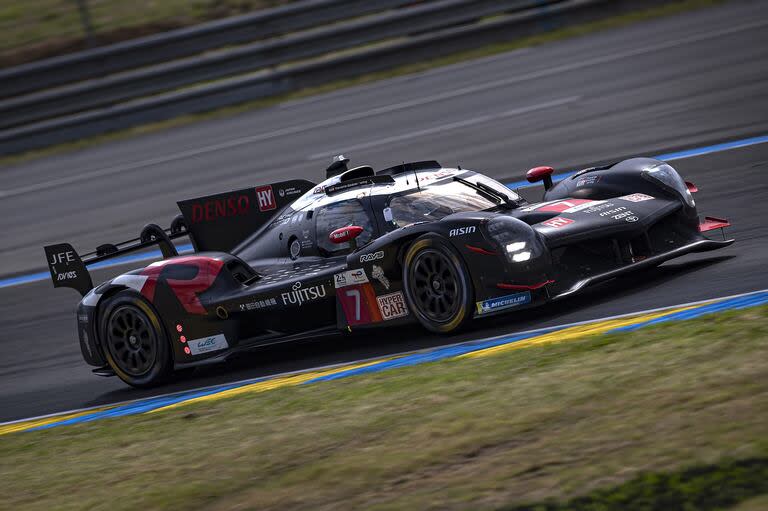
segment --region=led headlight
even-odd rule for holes
[[[515,262],[523,262],[529,260],[531,256],[531,252],[529,251],[521,251],[523,252],[519,252],[512,255],[512,260]]]
[[[500,216],[490,219],[485,226],[486,232],[491,241],[501,249],[505,255],[508,261],[516,263],[524,262],[541,254],[543,248],[531,227],[516,218],[505,216]]]
[[[680,196],[689,207],[695,207],[695,202],[692,195],[684,181],[676,171],[669,165],[665,163],[660,163],[644,170],[641,175],[646,179],[654,181],[665,189]]]

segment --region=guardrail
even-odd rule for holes
[[[217,56],[184,61],[38,95],[40,103],[30,102],[27,107],[33,117],[46,119],[0,131],[0,154],[19,152],[191,113],[196,113],[276,95],[308,87],[436,57],[497,42],[523,37],[561,27],[664,2],[664,0],[517,0],[504,2],[487,0],[444,0],[424,4],[358,21],[287,37],[280,41],[253,45]],[[187,84],[285,62],[285,60],[326,54],[326,58],[288,65],[254,74],[232,77],[197,87],[151,95],[152,91],[165,90]],[[328,57],[330,51],[391,38],[390,43]],[[53,111],[66,114],[57,118],[45,118]],[[218,70],[218,66],[230,66],[228,71]],[[17,115],[23,116],[23,109],[17,109]],[[73,93],[80,86],[80,95]]]
[[[540,0],[443,0],[387,13],[370,18],[296,34],[273,41],[261,42],[223,52],[146,68],[43,92],[0,101],[0,130],[58,116],[115,104],[122,101],[158,94],[167,91],[303,59],[318,57],[335,51],[410,34],[440,29],[459,23],[466,24],[486,16],[532,8],[548,2]]]
[[[137,39],[31,63],[0,71],[0,98],[4,98],[139,67],[161,63],[222,47],[241,44],[306,29],[322,24],[335,22],[413,3],[413,0],[305,0],[275,8],[201,24]]]

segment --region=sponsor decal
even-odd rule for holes
[[[385,288],[388,291],[390,287],[390,281],[385,275],[382,267],[374,264],[372,268],[372,277],[379,281]]]
[[[359,259],[361,263],[374,261],[376,260],[383,259],[384,257],[384,252],[382,251],[377,251],[377,252],[366,254],[361,255]]]
[[[55,265],[63,265],[68,267],[70,263],[76,263],[76,254],[72,251],[64,251],[52,254],[51,253],[51,258],[48,263],[52,271],[55,275],[55,281],[64,281],[78,278],[78,274],[76,270],[65,271],[61,272],[57,271]]]
[[[424,174],[419,174],[419,181],[423,182],[436,180],[448,177],[454,175],[455,172],[444,169],[442,169],[435,172],[428,173]]]
[[[88,315],[86,314],[78,314],[77,318],[78,320],[78,321],[86,323],[88,322]]]
[[[592,209],[599,206],[604,204],[606,201],[589,201],[591,202],[584,203],[567,209],[562,212],[565,213],[573,213],[582,211],[584,212],[588,212]]]
[[[356,227],[355,229],[352,229],[353,226],[347,226],[346,228],[342,228],[332,231],[329,235],[329,239],[333,242],[340,243],[345,242],[355,237],[358,232],[360,232],[360,228]]]
[[[634,222],[638,220],[638,218],[632,211],[627,209],[626,207],[621,206],[616,208],[600,213],[600,216],[609,216],[615,220],[619,220],[624,219],[628,222]]]
[[[239,305],[240,311],[249,311],[263,309],[278,305],[277,304],[277,300],[274,298],[268,298],[264,299],[254,300],[250,302],[241,304]]]
[[[537,208],[537,211],[562,213],[570,210],[581,205],[588,205],[594,202],[594,201],[587,199],[569,199],[545,205],[541,207]]]
[[[632,194],[620,197],[618,198],[633,202],[640,202],[654,199],[654,197],[645,194],[639,193]]]
[[[276,209],[276,203],[274,193],[271,185],[266,185],[264,186],[256,187],[255,191],[257,198],[259,210],[262,212],[268,211]]]
[[[67,280],[72,279],[76,279],[77,277],[77,272],[75,271],[68,271],[70,272],[58,273],[57,274],[57,281]]]
[[[524,292],[511,294],[500,297],[488,299],[481,302],[476,302],[477,312],[480,315],[515,307],[526,304],[531,303],[531,294],[528,290]]]
[[[575,221],[567,218],[560,217],[556,217],[541,223],[547,227],[556,228],[560,228],[573,223]]]
[[[389,320],[408,315],[408,311],[402,291],[393,293],[377,297],[377,302],[381,315],[384,320]]]
[[[615,204],[613,203],[602,201],[595,201],[594,203],[585,209],[580,210],[582,213],[589,214],[598,212],[602,211],[606,209],[615,207]]]
[[[213,221],[222,218],[227,218],[246,215],[250,209],[250,201],[248,195],[239,195],[205,201],[201,203],[196,203],[192,205],[192,211],[191,222],[196,223]]]
[[[289,197],[301,194],[301,190],[295,187],[290,187],[286,188],[282,188],[278,190],[278,194],[281,198],[285,197]]]
[[[289,246],[290,253],[290,257],[294,260],[298,258],[301,252],[302,245],[301,244],[298,239],[294,239],[291,243],[290,248]]]
[[[301,282],[296,282],[292,287],[291,292],[285,292],[280,294],[284,305],[295,305],[300,306],[307,302],[315,301],[326,296],[326,291],[324,284],[303,288]]]
[[[601,176],[597,175],[588,175],[578,179],[576,185],[578,187],[595,184],[599,181]]]
[[[383,214],[385,221],[390,222],[394,221],[393,220],[393,214],[391,208],[388,207],[383,209]]]
[[[197,355],[214,351],[222,350],[228,348],[228,344],[224,333],[216,335],[188,341],[187,344],[190,349],[192,355]]]
[[[51,255],[51,259],[49,263],[52,266],[58,264],[62,264],[69,265],[70,262],[74,263],[76,259],[73,251],[66,251],[64,252],[55,253]]]
[[[310,239],[306,239],[301,241],[301,248],[304,249],[311,248],[313,245],[313,241]]]
[[[449,231],[449,237],[461,236],[473,233],[477,230],[475,226],[466,226],[464,227],[454,228]]]
[[[369,281],[366,273],[364,269],[356,269],[354,270],[350,270],[340,273],[334,275],[334,284],[336,289],[354,285],[368,283]]]
[[[623,211],[626,211],[627,208],[623,206],[620,206],[613,209],[601,212],[599,215],[603,217],[608,216],[612,216]]]

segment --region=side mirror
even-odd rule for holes
[[[329,240],[335,244],[339,244],[349,242],[352,249],[357,250],[355,239],[364,231],[363,227],[352,225],[333,230],[329,235]]]
[[[544,166],[540,166],[538,167],[534,167],[527,171],[526,176],[527,181],[533,183],[544,180],[544,184],[545,190],[552,189],[553,183],[551,175],[553,174],[554,170],[552,167]]]

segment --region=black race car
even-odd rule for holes
[[[581,171],[553,185],[551,167],[537,167],[527,172],[529,182],[544,181],[544,202],[530,204],[504,185],[481,174],[459,168],[445,168],[435,161],[408,163],[377,171],[367,165],[348,169],[348,159],[337,156],[322,184],[292,180],[178,202],[181,212],[167,230],[149,223],[135,240],[102,245],[82,259],[68,243],[44,247],[54,286],[76,288],[83,296],[76,313],[82,356],[100,375],[116,375],[132,386],[150,386],[163,380],[175,370],[223,360],[241,350],[321,335],[416,322],[432,332],[452,333],[474,319],[540,305],[573,294],[588,285],[690,253],[726,247],[734,240],[714,241],[701,233],[730,225],[723,219],[707,218],[700,223],[692,193],[697,190],[665,162],[640,157]],[[94,287],[85,265],[158,244],[165,258]],[[172,239],[188,235],[195,249],[193,255],[178,255]]]

